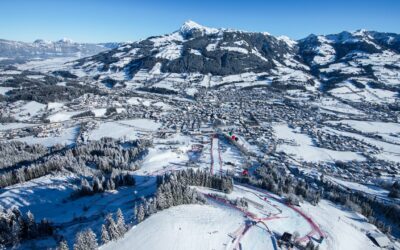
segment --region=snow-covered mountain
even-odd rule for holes
[[[371,31],[360,30],[355,32],[343,32],[336,34],[321,36],[312,35],[299,41],[298,45],[300,54],[304,61],[312,70],[313,75],[324,83],[325,90],[329,90],[340,86],[344,86],[355,91],[362,91],[366,89],[381,89],[397,91],[400,80],[400,35],[391,33],[383,33]]]
[[[22,59],[43,58],[42,59],[57,57],[65,57],[88,56],[96,54],[106,50],[114,48],[119,45],[116,43],[93,44],[87,43],[78,43],[66,38],[56,41],[49,41],[38,39],[31,43],[17,41],[13,41],[0,39],[0,57],[4,58],[15,59],[17,58]]]
[[[162,88],[179,92],[192,92],[203,87],[226,87],[232,84],[248,87],[266,84],[285,89],[294,88],[328,92],[337,97],[353,101],[392,102],[396,100],[400,82],[400,35],[362,30],[329,35],[311,35],[304,39],[296,41],[284,36],[276,37],[266,33],[238,31],[240,30],[208,28],[188,20],[177,31],[165,35],[152,37],[136,42],[123,44],[117,48],[89,57],[81,59],[72,64],[74,71],[82,71],[100,81],[108,80],[124,82],[123,86],[132,86]]]

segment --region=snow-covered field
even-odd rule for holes
[[[24,123],[8,123],[4,124],[0,124],[0,131],[8,130],[11,129],[15,129],[28,127],[35,126],[34,124]]]
[[[76,115],[82,112],[78,111],[72,111],[70,112],[59,112],[49,116],[48,118],[50,121],[51,122],[60,122],[70,120],[72,116]]]
[[[21,64],[17,65],[18,69],[21,70],[29,70],[43,72],[48,72],[53,70],[57,70],[61,68],[62,68],[64,63],[78,59],[78,57],[69,57],[63,58],[65,57],[61,57],[57,58],[53,58],[44,60],[33,60],[26,63]]]
[[[327,161],[333,162],[334,160],[349,161],[355,160],[362,161],[366,159],[357,152],[341,151],[336,151],[328,149],[317,147],[313,145],[311,138],[307,135],[298,132],[293,129],[289,128],[287,124],[275,124],[273,127],[276,137],[284,141],[282,144],[278,145],[278,151],[282,151],[292,156],[296,159],[310,162]]]
[[[104,137],[109,137],[117,139],[123,139],[121,138],[129,139],[133,140],[139,138],[143,133],[156,131],[160,126],[158,123],[148,119],[132,119],[130,120],[125,120],[105,122],[101,122],[98,127],[91,131],[90,131],[88,136],[89,140],[98,140]]]
[[[28,136],[19,138],[14,140],[28,143],[29,144],[41,144],[47,147],[49,147],[53,146],[57,144],[64,145],[70,145],[74,143],[75,143],[79,130],[79,126],[73,126],[71,127],[61,128],[61,130],[56,133],[49,133],[48,135],[37,137],[39,136]]]
[[[354,182],[346,181],[331,177],[327,177],[327,178],[336,183],[344,187],[363,192],[377,197],[386,199],[388,196],[389,191],[384,189],[377,186],[372,185],[362,184]]]
[[[21,103],[19,104],[23,104],[18,107],[19,108],[14,109],[15,114],[14,117],[19,120],[28,120],[42,111],[46,108],[46,105],[39,103],[35,101],[29,101],[31,102]]]
[[[148,153],[141,162],[140,168],[136,173],[140,175],[151,175],[162,174],[169,171],[173,171],[179,169],[186,168],[186,164],[189,159],[188,151],[191,147],[192,141],[190,137],[179,134],[175,134],[169,138],[163,139],[159,139],[153,143],[155,144],[154,148],[150,148]]]
[[[333,98],[329,98],[325,97],[327,98],[321,98],[318,102],[314,102],[316,106],[322,109],[321,112],[324,110],[327,110],[334,113],[339,112],[348,114],[361,115],[363,114],[363,112],[339,101]]]
[[[351,137],[370,144],[375,146],[381,149],[383,151],[373,155],[375,156],[379,159],[396,162],[400,162],[400,145],[393,143],[391,143],[376,139],[364,136],[357,133],[342,131],[328,127],[323,127],[323,131],[334,134],[346,136]]]

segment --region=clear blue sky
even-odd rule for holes
[[[336,33],[345,30],[365,29],[400,33],[400,0],[259,0],[188,0],[184,1],[172,0],[75,0],[0,0],[0,38],[13,40],[30,41],[41,38],[49,40],[56,40],[66,37],[76,41],[95,42],[118,41],[131,41],[150,36],[168,33],[178,29],[184,21],[190,19],[206,26],[230,28],[252,31],[266,31],[274,35],[286,35],[295,39],[303,38],[311,33],[318,34]]]

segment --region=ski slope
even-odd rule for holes
[[[110,242],[99,249],[104,250],[112,250],[116,249],[120,250],[137,249],[137,250],[166,249],[184,250],[189,249],[193,250],[214,249],[224,249],[231,240],[228,234],[242,224],[243,219],[240,213],[232,209],[226,209],[219,207],[207,205],[181,205],[157,213],[128,231],[125,237],[115,242]]]
[[[222,174],[223,169],[223,165],[221,157],[219,140],[218,137],[214,136],[213,135],[211,142],[211,149],[210,147],[211,153],[211,165],[210,170],[212,174],[214,174],[218,173]]]

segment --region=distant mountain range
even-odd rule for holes
[[[68,70],[73,74],[92,79],[89,83],[117,87],[157,89],[163,93],[179,93],[192,95],[203,88],[251,87],[266,86],[284,89],[297,89],[315,92],[323,92],[344,100],[359,102],[364,101],[378,103],[397,103],[400,89],[400,34],[361,30],[328,35],[312,35],[300,40],[293,40],[284,36],[277,37],[265,32],[249,32],[237,30],[205,27],[192,21],[187,21],[175,32],[160,36],[156,36],[135,42],[116,44],[79,44],[64,40],[49,43],[41,40],[30,43],[0,41],[0,56],[8,56],[18,54],[31,56],[40,55],[64,56],[70,54],[91,55],[63,65],[63,70]]]
[[[11,59],[35,59],[39,58],[42,59],[58,57],[81,57],[93,55],[109,49],[117,47],[120,44],[116,43],[101,43],[97,44],[85,43],[77,43],[72,41],[68,39],[62,39],[58,41],[47,41],[40,39],[36,40],[32,43],[15,41],[0,39],[0,57],[4,59],[6,58]]]

